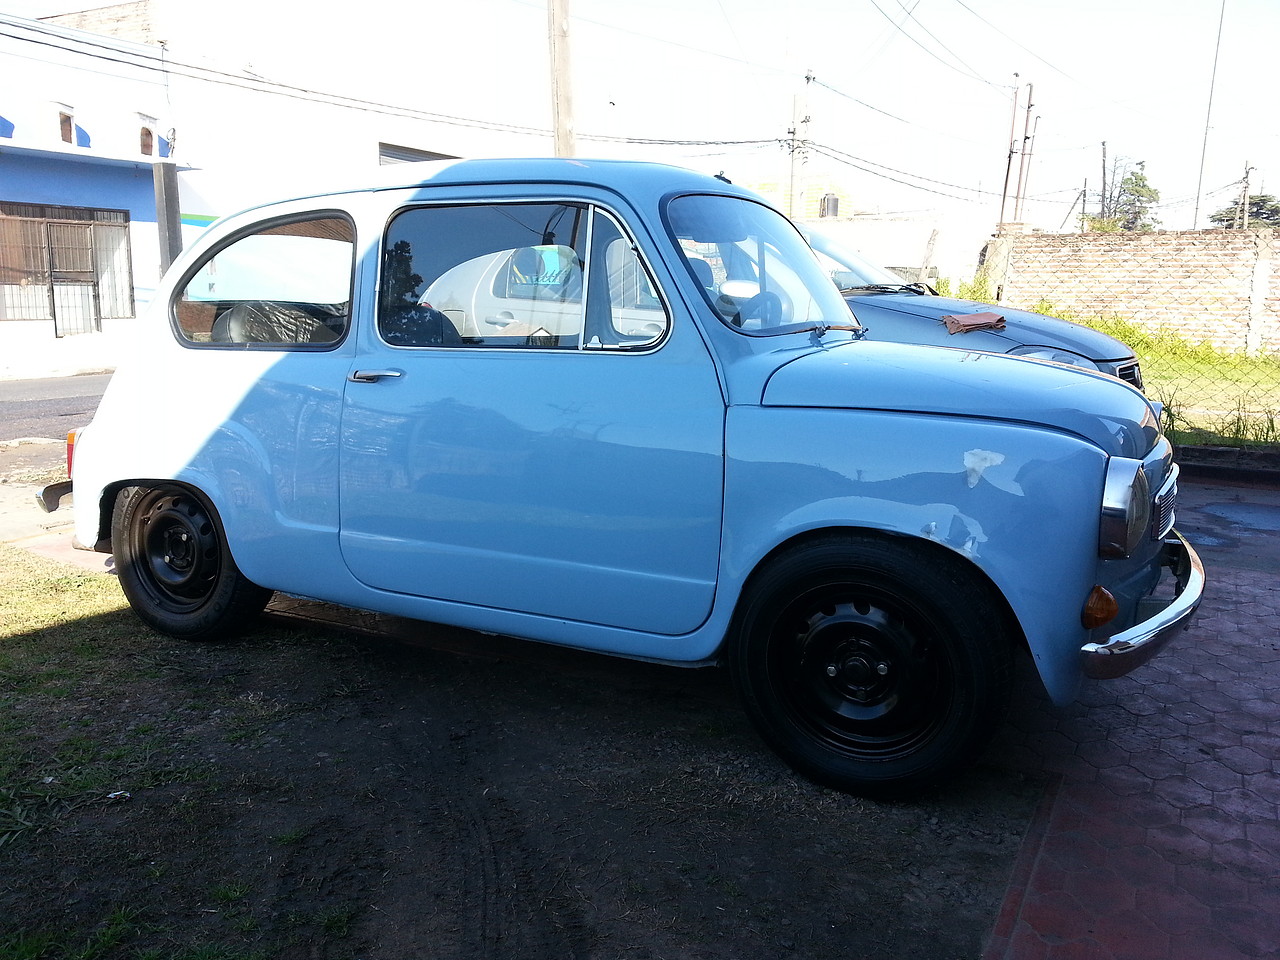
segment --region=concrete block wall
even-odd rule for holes
[[[1086,322],[1092,316],[1126,319],[1151,330],[1172,332],[1192,342],[1207,342],[1231,352],[1280,354],[1280,230],[1252,229],[1126,234],[1003,234],[989,243],[984,268],[1002,303],[1032,310],[1044,300]]]

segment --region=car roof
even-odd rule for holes
[[[355,183],[336,184],[334,188],[311,192],[275,201],[315,199],[345,194],[430,187],[492,184],[547,183],[601,187],[638,200],[655,200],[670,193],[686,191],[713,191],[755,198],[752,192],[734,186],[726,180],[678,166],[642,161],[533,157],[423,161],[389,165]]]

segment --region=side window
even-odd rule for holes
[[[273,224],[232,241],[204,260],[183,286],[173,303],[177,333],[190,344],[277,348],[330,345],[343,337],[349,324],[355,234],[349,220],[329,215]]]
[[[383,262],[378,314],[379,332],[390,345],[405,346],[597,349],[652,345],[668,327],[667,314],[641,263],[613,220],[583,203],[513,203],[480,205],[415,207],[399,213],[389,225]]]
[[[626,238],[612,218],[600,213],[595,220],[595,261],[603,263],[607,280],[610,340],[617,346],[649,346],[663,337],[669,326],[668,314],[653,282],[631,242]]]

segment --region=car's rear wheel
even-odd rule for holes
[[[830,536],[804,544],[773,559],[752,581],[737,620],[730,653],[732,670],[747,713],[765,740],[796,770],[820,783],[874,798],[903,797],[932,787],[971,761],[988,741],[1007,704],[1011,682],[1013,645],[1005,614],[988,585],[956,558],[894,539],[850,534]]]
[[[117,496],[112,522],[112,541],[116,565],[123,591],[137,615],[155,629],[171,635],[194,640],[217,639],[234,633],[261,612],[272,593],[246,579],[235,566],[215,510],[202,497],[181,485],[166,483],[126,488]]]

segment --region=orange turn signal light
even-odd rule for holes
[[[1118,603],[1112,594],[1102,586],[1096,584],[1090,592],[1082,611],[1081,618],[1082,625],[1087,629],[1093,629],[1101,626],[1113,620],[1119,613]]]

